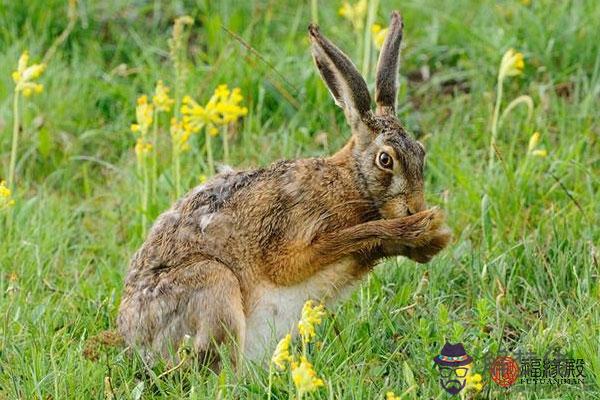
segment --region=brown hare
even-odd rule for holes
[[[359,281],[384,257],[403,255],[424,264],[449,243],[450,233],[438,208],[426,209],[423,178],[424,148],[407,134],[395,115],[399,50],[402,37],[403,22],[399,13],[395,11],[378,61],[374,113],[366,83],[348,57],[320,33],[316,25],[308,27],[314,60],[337,105],[342,108],[353,134],[343,148],[330,157],[277,162],[270,166],[253,170],[224,172],[191,191],[157,219],[145,242],[131,260],[118,317],[118,327],[127,344],[142,351],[148,357],[169,357],[186,338],[199,355],[213,354],[218,345],[231,342],[250,359],[260,358],[275,340],[291,330],[305,301],[309,299],[331,303]]]

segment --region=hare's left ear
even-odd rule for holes
[[[371,115],[371,98],[365,81],[349,58],[326,38],[321,33],[316,25],[312,24],[308,27],[313,57],[316,65],[320,71],[321,75],[334,99],[336,104],[343,109],[347,120],[355,134],[363,120]]]
[[[397,10],[391,13],[391,20],[386,38],[382,47],[377,66],[376,85],[376,93],[375,98],[377,106],[375,111],[379,115],[395,115],[397,87],[398,63],[400,47],[402,39],[403,27],[402,17]]]

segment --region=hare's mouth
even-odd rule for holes
[[[391,219],[404,217],[409,216],[413,214],[410,210],[405,201],[401,198],[397,198],[389,201],[384,204],[380,209],[380,213],[384,219]]]

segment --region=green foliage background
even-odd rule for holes
[[[398,114],[408,130],[423,141],[427,148],[427,200],[444,208],[455,237],[453,245],[424,267],[402,259],[387,261],[330,316],[319,331],[320,345],[313,349],[312,361],[326,385],[314,398],[382,398],[389,389],[401,393],[414,386],[406,398],[444,398],[431,360],[446,340],[462,341],[488,384],[480,397],[504,397],[484,372],[483,358],[500,348],[526,348],[541,354],[555,345],[572,357],[585,359],[588,387],[542,387],[512,394],[517,398],[597,398],[600,379],[599,191],[600,153],[600,43],[597,30],[600,8],[598,1],[520,1],[427,0],[419,1],[381,1],[377,22],[385,24],[392,8],[401,9],[405,22]],[[187,13],[196,20],[189,43],[190,75],[186,83],[187,93],[205,102],[219,82],[241,87],[249,112],[232,143],[232,163],[237,167],[263,166],[277,159],[329,155],[350,137],[341,112],[335,107],[310,60],[306,28],[311,18],[309,2],[261,1],[80,1],[78,24],[41,76],[46,90],[25,102],[12,233],[0,223],[0,399],[101,398],[114,395],[121,398],[230,398],[265,398],[268,371],[256,367],[239,378],[227,367],[219,376],[198,369],[182,370],[157,379],[167,366],[146,370],[139,359],[125,356],[119,349],[102,350],[96,362],[82,357],[86,340],[104,330],[113,328],[128,259],[141,241],[135,170],[134,138],[128,127],[134,119],[135,97],[152,91],[157,79],[173,84],[167,44],[174,18]],[[0,163],[3,177],[8,166],[12,120],[12,73],[21,52],[27,48],[36,62],[67,25],[65,0],[0,1],[0,10]],[[497,68],[503,53],[511,46],[525,54],[525,74],[505,82],[505,100],[528,93],[536,104],[529,122],[525,108],[517,108],[499,128],[498,147],[502,160],[491,174],[486,169]],[[320,1],[318,18],[323,31],[359,63],[361,56],[351,26],[337,14],[340,2]],[[184,188],[194,187],[205,170],[202,139],[197,135],[183,161]],[[150,211],[150,221],[173,201],[167,134],[164,130],[158,206]],[[539,130],[547,158],[527,156],[528,139]],[[276,379],[273,398],[289,398],[287,379]],[[221,27],[236,33],[255,50],[250,51]]]

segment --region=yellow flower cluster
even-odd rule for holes
[[[142,95],[137,99],[136,114],[136,119],[137,123],[131,125],[131,131],[135,133],[139,133],[143,137],[146,135],[152,123],[154,110],[153,105],[148,103],[148,98],[146,95]]]
[[[386,394],[386,400],[401,400],[401,399],[398,395],[397,397],[393,391],[388,391]]]
[[[274,352],[271,360],[279,370],[284,370],[287,362],[291,362],[292,358],[289,351],[291,342],[291,334],[287,334],[284,338],[280,340]]]
[[[291,362],[291,370],[292,378],[299,396],[300,398],[305,393],[311,392],[316,390],[320,387],[324,386],[324,383],[322,379],[318,378],[312,364],[305,357],[301,357],[299,362]]]
[[[148,102],[148,98],[146,95],[142,95],[137,99],[136,114],[136,123],[131,125],[131,131],[140,135],[137,139],[135,147],[135,152],[139,160],[140,159],[151,151],[153,146],[147,139],[147,134],[149,129],[152,124],[154,116],[154,106]]]
[[[14,205],[15,204],[15,200],[11,198],[12,193],[10,189],[6,186],[6,182],[4,181],[0,181],[0,211],[8,208]]]
[[[145,138],[143,137],[139,137],[136,142],[135,148],[135,152],[138,157],[141,157],[151,152],[153,147],[151,143],[147,142]]]
[[[217,125],[226,125],[247,114],[247,108],[240,106],[243,97],[239,88],[234,88],[231,92],[226,84],[222,84],[217,87],[214,93],[206,105],[202,106],[189,96],[184,96],[181,111],[183,115],[183,122],[187,129],[196,132],[205,127],[210,135],[215,136],[218,134],[218,130]]]
[[[368,5],[367,0],[360,0],[353,5],[345,1],[342,6],[339,10],[339,14],[348,20],[352,25],[355,31],[359,32],[363,30],[365,17],[367,10]]]
[[[373,36],[373,42],[375,46],[377,49],[381,49],[385,40],[388,30],[388,28],[383,28],[381,25],[377,24],[373,24],[371,29]]]
[[[32,82],[36,79],[39,78],[46,68],[45,64],[33,64],[28,67],[29,59],[29,55],[27,51],[24,51],[21,55],[18,61],[17,70],[12,73],[12,77],[15,83],[15,92],[22,92],[24,96],[28,97],[34,93],[41,93],[43,90],[43,85],[38,83]]]
[[[516,76],[522,74],[524,67],[524,57],[522,53],[518,52],[511,48],[505,52],[502,58],[499,71],[499,79],[506,77]]]
[[[539,132],[535,132],[531,137],[529,141],[528,148],[528,154],[539,157],[543,157],[542,158],[547,156],[547,151],[544,149],[537,149],[540,140],[540,136],[541,136]]]
[[[290,349],[292,338],[291,334],[287,334],[278,344],[270,361],[280,370],[284,371],[289,363],[292,378],[299,398],[302,398],[304,393],[315,391],[324,384],[323,380],[318,377],[312,365],[306,357],[307,348],[305,344],[315,335],[315,325],[320,324],[325,313],[323,305],[313,307],[313,301],[309,300],[304,304],[302,312],[302,317],[298,325],[300,333],[303,338],[303,354],[298,361],[293,354],[291,354]]]
[[[470,364],[465,367],[468,369],[465,379],[466,379],[465,391],[473,390],[474,391],[480,392],[483,387],[482,380],[482,376],[478,373],[472,374],[472,364]]]
[[[153,97],[153,104],[157,112],[170,112],[172,107],[174,103],[173,99],[169,97],[169,93],[170,89],[164,85],[162,80],[158,80],[155,90],[155,93]]]
[[[170,132],[172,140],[173,145],[177,146],[177,150],[181,152],[189,150],[189,139],[192,133],[191,129],[189,129],[189,126],[179,121],[175,118],[172,118],[170,124]]]
[[[315,336],[315,325],[322,323],[322,318],[325,314],[324,307],[323,303],[315,307],[313,305],[313,301],[309,299],[304,305],[302,311],[302,315],[301,319],[298,324],[298,330],[304,342],[307,343]]]

